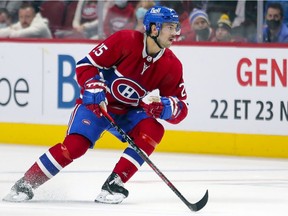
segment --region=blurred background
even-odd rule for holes
[[[76,1],[62,0],[52,1],[48,0],[36,1],[6,1],[2,0],[0,3],[0,37],[4,38],[15,37],[27,37],[77,39],[104,39],[116,31],[123,29],[132,29],[143,31],[142,21],[145,13],[148,9],[154,5],[163,5],[174,9],[179,13],[182,30],[182,34],[176,40],[185,42],[204,41],[248,42],[252,43],[271,42],[286,42],[288,31],[286,27],[288,23],[288,1],[244,1],[246,0],[214,1],[209,0],[203,1],[198,0],[182,1],[140,0],[138,1],[116,0],[104,0],[100,1],[94,0],[82,0]],[[23,5],[33,5],[36,14],[40,15],[49,28],[51,35],[47,34],[37,35],[22,34],[15,35],[7,33],[3,34],[3,28],[11,27],[17,29],[14,25],[18,22],[25,22],[19,13]],[[36,20],[30,19],[24,28],[28,28],[31,25],[35,25],[35,29],[40,27],[36,25]],[[199,22],[198,18],[206,21],[203,28]],[[270,3],[272,6],[273,12],[268,12]],[[266,33],[264,32],[265,28],[271,29]],[[211,35],[207,35],[208,29]],[[281,36],[278,35],[281,28]]]

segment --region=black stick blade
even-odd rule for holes
[[[202,199],[196,203],[192,204],[194,203],[190,203],[186,205],[190,208],[190,210],[194,211],[198,211],[200,210],[207,204],[208,200],[208,190],[206,190],[206,192]]]

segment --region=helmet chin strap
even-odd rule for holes
[[[162,48],[157,39],[159,35],[159,31],[157,35],[158,36],[151,36],[150,34],[147,36],[151,37],[160,49],[163,49],[163,46]]]

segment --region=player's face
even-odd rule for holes
[[[172,44],[175,39],[177,34],[178,34],[178,28],[177,24],[173,23],[163,23],[162,26],[162,28],[159,34],[158,41],[158,42],[161,46],[161,47],[165,48],[169,48]]]

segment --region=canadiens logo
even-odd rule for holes
[[[146,56],[148,57],[146,58],[148,62],[150,62],[154,59],[150,56]]]
[[[111,94],[112,94],[114,98],[123,103],[132,105],[137,106],[139,102],[139,100],[145,96],[146,92],[144,88],[143,88],[137,83],[132,80],[125,78],[122,77],[115,79],[111,85]]]
[[[86,125],[90,125],[91,123],[89,120],[85,119],[84,120],[83,118],[82,123]]]

